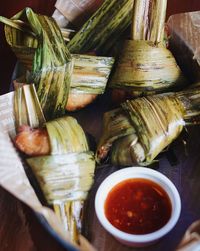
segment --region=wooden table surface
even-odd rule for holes
[[[169,234],[156,244],[151,247],[140,249],[150,251],[156,250],[169,251],[175,249],[187,227],[195,220],[200,218],[200,201],[199,197],[200,187],[200,154],[199,156],[200,142],[199,138],[200,132],[199,127],[189,129],[188,133],[183,133],[183,137],[187,139],[187,154],[185,154],[185,149],[180,138],[175,142],[171,148],[171,152],[167,152],[161,156],[159,167],[157,165],[158,170],[163,173],[173,181],[180,193],[182,202],[182,209],[181,216],[175,228]],[[63,246],[56,241],[41,224],[38,218],[32,211],[16,199],[2,188],[0,186],[0,251],[64,251]],[[88,204],[87,219],[89,234],[89,238],[94,246],[101,251],[127,251],[136,249],[124,247],[111,236],[102,228],[97,219],[94,210],[94,199],[95,193],[99,185],[106,176],[116,170],[118,167],[106,166],[97,170],[96,175],[95,184],[91,192]],[[109,104],[105,105],[104,100],[99,100],[83,111],[74,114],[78,119],[82,126],[87,131],[97,139],[100,137],[102,113],[109,108]],[[1,74],[0,78],[1,86],[1,94],[7,92],[9,84],[10,75],[13,69],[15,59],[10,51],[8,54],[8,47],[5,51],[4,42],[0,44],[0,59],[5,58],[9,60],[0,60]],[[170,0],[168,7],[168,14],[189,10],[196,10],[200,9],[200,0],[183,1],[179,0]],[[0,14],[10,16],[15,13],[15,9],[25,7],[27,2],[20,0],[18,7],[11,4],[11,1],[1,1],[0,6],[1,11]],[[40,1],[30,1],[30,3],[36,10],[42,7],[45,13],[52,11],[54,1],[49,1],[47,7],[42,0],[40,6],[35,3]],[[172,151],[179,162],[175,165],[171,165],[168,159],[172,158],[171,162],[173,162],[173,156]],[[3,35],[1,26],[1,37]],[[4,9],[1,8],[4,3]]]

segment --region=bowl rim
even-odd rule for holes
[[[132,166],[133,167],[128,167],[117,171],[108,176],[100,185],[97,191],[95,198],[95,209],[97,217],[103,227],[116,238],[119,239],[130,242],[139,243],[143,243],[152,242],[157,240],[161,238],[169,232],[176,224],[179,218],[181,210],[181,201],[180,196],[177,189],[170,179],[163,174],[155,170],[148,168],[144,167]],[[165,191],[168,195],[170,199],[172,207],[172,214],[168,222],[161,228],[151,233],[139,235],[126,233],[114,227],[108,220],[105,215],[104,210],[104,206],[105,200],[102,199],[102,192],[104,192],[104,197],[106,198],[108,193],[114,186],[123,181],[132,178],[140,178],[143,174],[146,177],[141,177],[151,180],[156,183],[160,185]],[[115,178],[114,184],[108,191],[104,191],[106,186],[110,183],[110,185]],[[131,174],[135,177],[129,177],[123,178],[123,175],[128,175],[126,174]],[[154,179],[157,179],[165,185],[165,187],[157,181]],[[117,183],[116,180],[119,176],[119,180]]]

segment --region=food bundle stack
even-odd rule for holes
[[[103,5],[86,24],[88,31],[87,37],[81,31],[74,36],[74,31],[66,29],[60,29],[52,18],[34,13],[29,7],[9,19],[1,17],[1,21],[5,23],[5,36],[15,54],[26,69],[25,76],[15,81],[15,115],[17,135],[14,142],[17,148],[26,155],[28,163],[35,175],[47,201],[54,209],[63,222],[66,230],[70,232],[71,240],[77,243],[79,239],[79,234],[82,230],[82,225],[84,202],[93,182],[95,163],[93,154],[89,149],[86,137],[82,129],[75,119],[70,116],[54,119],[64,115],[66,106],[69,107],[68,101],[72,99],[71,104],[76,101],[75,106],[79,108],[85,105],[83,100],[85,96],[103,94],[114,61],[113,57],[95,56],[99,45],[103,46],[111,36],[114,42],[130,23],[132,0],[129,1],[106,1]],[[103,39],[99,36],[97,40],[92,39],[85,41],[89,34],[93,35],[98,27],[100,34],[105,34]],[[108,33],[109,28],[104,25],[106,20],[113,28],[113,33]],[[115,6],[116,10],[110,17],[111,10]],[[71,54],[70,45],[77,54]],[[93,18],[93,26],[89,27]],[[68,43],[72,36],[72,44]],[[88,48],[85,50],[86,43]]]
[[[120,108],[107,112],[104,117],[104,130],[97,149],[96,158],[99,163],[110,154],[112,163],[123,166],[138,164],[147,166],[152,163],[157,155],[173,141],[181,132],[186,124],[199,123],[200,105],[199,99],[200,89],[198,84],[183,91],[152,95],[148,95],[185,87],[186,81],[170,51],[166,47],[164,43],[164,25],[167,0],[105,0],[95,13],[77,32],[69,29],[60,29],[53,18],[34,13],[29,7],[9,19],[0,16],[0,21],[4,22],[6,39],[19,60],[24,65],[25,69],[23,80],[16,80],[15,103],[15,111],[17,135],[15,139],[15,145],[26,155],[28,163],[35,175],[48,203],[53,206],[56,213],[63,220],[65,227],[71,234],[71,239],[75,242],[79,241],[78,235],[82,230],[83,206],[93,182],[95,163],[94,154],[90,151],[86,136],[83,130],[76,120],[70,116],[65,116],[65,108],[70,111],[83,108],[94,100],[97,95],[104,93],[115,60],[117,61],[114,73],[108,86],[114,89],[122,89],[131,96],[146,96],[133,100],[129,100],[122,104]],[[118,52],[117,41],[127,34],[132,18],[132,40],[127,40],[121,53],[117,53],[117,57],[111,57],[113,50]]]

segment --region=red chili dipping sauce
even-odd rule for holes
[[[157,184],[152,181],[146,179],[140,178],[132,178],[119,183],[109,192],[105,202],[105,214],[110,223],[115,227],[124,232],[132,234],[146,234],[151,233],[163,227],[167,223],[171,216],[172,208],[170,200],[166,192]]]

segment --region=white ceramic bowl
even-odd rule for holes
[[[104,228],[118,240],[122,243],[129,246],[136,247],[141,247],[145,246],[150,245],[157,241],[165,235],[174,227],[178,220],[180,215],[181,207],[181,202],[179,194],[176,188],[172,182],[165,176],[159,172],[149,168],[135,167],[128,167],[115,172],[107,177],[102,183],[99,188],[96,194],[95,201],[95,208],[97,216],[100,222]],[[171,202],[172,210],[171,216],[169,220],[163,227],[156,231],[148,234],[140,235],[129,234],[119,230],[112,225],[108,220],[105,215],[104,208],[105,201],[110,190],[116,185],[121,182],[131,178],[142,178],[150,180],[158,184],[165,190],[168,195]]]

